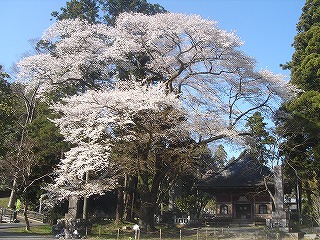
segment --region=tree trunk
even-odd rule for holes
[[[88,204],[88,197],[86,196],[84,196],[83,203],[83,209],[82,218],[85,220],[87,220]],[[89,172],[87,171],[85,175],[85,183],[87,184],[89,180]]]
[[[151,189],[151,192],[148,185],[148,177],[147,179],[145,175],[144,178],[144,183],[141,183],[145,186],[141,186],[142,190],[140,197],[141,197],[141,203],[139,212],[140,222],[141,227],[147,231],[155,231],[154,220],[155,211],[157,208],[157,200],[159,189],[158,181],[154,177]]]
[[[135,198],[135,191],[133,191],[131,195],[131,201],[130,214],[130,218],[132,222],[135,216],[134,212]]]
[[[152,232],[156,230],[154,223],[154,220],[155,210],[157,206],[156,205],[150,198],[149,201],[146,199],[141,199],[140,214],[140,224],[142,228],[149,232]]]
[[[117,191],[117,199],[116,216],[115,223],[118,224],[122,221],[123,217],[123,188],[121,187],[119,187]]]
[[[15,209],[15,204],[17,199],[16,192],[17,185],[17,181],[18,180],[14,179],[12,188],[8,204],[8,208]]]
[[[134,219],[134,210],[135,198],[135,194],[137,187],[137,177],[135,176],[129,176],[131,177],[127,177],[126,186],[125,184],[126,187],[124,192],[126,196],[125,195],[124,202],[124,212],[123,219],[127,221],[132,222]]]
[[[88,204],[88,197],[84,196],[83,203],[83,209],[82,218],[85,220],[87,220]]]
[[[142,162],[141,164],[142,166],[139,171],[138,183],[139,195],[141,199],[141,203],[139,211],[140,222],[140,226],[147,231],[155,231],[154,218],[156,213],[158,209],[159,203],[161,203],[164,196],[162,186],[171,186],[170,182],[173,181],[173,178],[168,178],[167,175],[171,168],[170,164],[164,164],[161,153],[154,156],[148,156],[151,148],[147,148],[138,155],[141,156]],[[150,161],[148,160],[150,157],[155,159],[152,165],[153,171],[150,171]]]
[[[28,216],[28,200],[26,199],[24,203],[24,214],[23,212],[24,218],[26,225],[25,227],[26,231],[30,231],[30,224]]]
[[[70,219],[75,220],[77,218],[78,210],[78,197],[74,195],[71,196],[70,195],[68,201],[69,199],[68,211],[65,215],[65,219]]]
[[[126,222],[127,221],[131,222],[132,220],[130,215],[131,209],[131,201],[132,193],[126,192],[124,192],[124,207],[123,218]]]
[[[124,186],[123,197],[123,219],[127,221],[128,221],[128,214],[129,216],[128,212],[129,206],[128,206],[130,199],[130,195],[128,189],[129,189],[128,185],[129,187],[128,181],[129,183],[129,179],[127,174],[125,174]]]
[[[320,226],[320,199],[319,192],[313,196],[312,203],[312,209],[314,217],[314,219],[318,226]]]
[[[134,192],[131,191],[131,192],[124,193],[126,194],[124,209],[124,213],[123,218],[125,221],[132,222],[134,218]]]

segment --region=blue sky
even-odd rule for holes
[[[258,68],[267,68],[276,73],[280,73],[289,75],[289,71],[283,71],[278,65],[290,60],[294,50],[291,46],[293,39],[296,34],[295,26],[299,19],[305,0],[148,0],[152,3],[158,3],[171,12],[177,12],[189,14],[198,14],[205,18],[217,21],[220,28],[229,31],[234,30],[236,33],[245,43],[242,49],[249,55],[255,57],[258,62]],[[53,22],[50,15],[52,11],[58,10],[66,4],[66,0],[0,0],[0,17],[1,27],[0,50],[0,64],[4,66],[6,71],[10,72],[10,67],[22,57],[24,53],[31,49],[29,40],[32,39],[40,38],[44,30],[48,28]]]
[[[289,71],[283,71],[279,66],[280,63],[284,63],[291,60],[291,57],[294,50],[291,45],[296,34],[296,25],[301,14],[301,10],[305,3],[305,0],[147,0],[152,3],[158,3],[171,12],[177,12],[189,14],[198,14],[205,18],[217,21],[220,28],[229,31],[235,30],[236,33],[245,43],[242,49],[249,55],[255,57],[258,62],[257,69],[267,68],[275,73],[279,73],[289,75]],[[29,40],[39,38],[46,29],[54,23],[50,20],[52,11],[58,10],[66,5],[66,0],[0,0],[0,21],[1,25],[0,50],[0,64],[4,66],[6,71],[10,73],[10,69],[13,63],[17,62],[25,52],[31,49]]]
[[[217,21],[220,28],[229,31],[235,31],[238,36],[245,42],[242,49],[249,55],[255,57],[258,62],[258,68],[267,68],[274,72],[289,75],[289,71],[283,71],[279,66],[280,63],[284,63],[291,60],[291,57],[294,50],[291,45],[296,34],[296,25],[302,12],[301,8],[305,5],[305,0],[151,0],[152,3],[158,3],[170,11],[191,14],[198,14],[205,18]]]

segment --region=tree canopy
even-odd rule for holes
[[[114,28],[101,24],[93,24],[80,20],[64,20],[55,24],[49,28],[44,36],[44,41],[55,41],[55,54],[40,54],[26,58],[19,63],[20,70],[18,78],[27,83],[30,90],[35,90],[39,93],[47,92],[59,86],[64,85],[78,86],[79,90],[98,88],[101,83],[107,84],[119,80],[129,79],[147,84],[154,84],[158,82],[164,82],[168,92],[176,92],[184,102],[185,107],[192,109],[190,119],[193,119],[194,133],[198,133],[198,139],[210,141],[214,139],[231,135],[235,136],[236,126],[248,112],[261,108],[265,110],[280,99],[290,97],[290,86],[281,76],[273,74],[267,70],[255,71],[255,60],[245,55],[238,49],[242,44],[237,36],[217,28],[216,22],[202,19],[198,16],[189,16],[181,14],[160,14],[152,16],[125,13],[119,17]]]
[[[216,22],[203,19],[199,16],[169,13],[156,14],[151,16],[138,13],[122,13],[116,18],[114,26],[101,23],[91,23],[83,19],[65,19],[57,22],[44,33],[43,41],[52,45],[54,50],[28,57],[18,63],[19,70],[18,79],[26,85],[26,92],[44,100],[50,91],[57,92],[61,89],[74,89],[66,92],[61,102],[53,105],[53,109],[62,114],[62,118],[53,120],[60,128],[67,141],[74,144],[57,170],[58,175],[57,182],[65,182],[68,165],[70,176],[83,180],[85,171],[98,173],[102,169],[106,170],[103,180],[110,180],[106,188],[112,188],[117,181],[117,173],[108,170],[118,169],[123,176],[126,172],[139,178],[139,192],[141,199],[140,218],[152,229],[154,212],[163,197],[163,192],[158,189],[168,189],[180,174],[190,173],[200,157],[194,155],[194,149],[219,139],[240,141],[245,117],[256,110],[266,111],[284,99],[289,99],[295,89],[280,76],[266,70],[256,71],[254,59],[244,54],[240,49],[242,43],[237,35],[219,29]],[[118,149],[120,143],[127,143],[125,149]],[[100,190],[96,188],[85,188],[93,191]]]

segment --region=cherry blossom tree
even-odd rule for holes
[[[63,112],[63,117],[54,121],[60,126],[62,134],[71,142],[77,145],[78,149],[73,149],[61,164],[58,171],[63,172],[64,165],[79,166],[86,171],[92,171],[116,164],[109,155],[117,142],[125,142],[133,145],[129,157],[136,159],[131,166],[120,164],[134,170],[141,180],[142,186],[141,199],[145,212],[141,214],[143,220],[152,228],[154,209],[159,198],[158,189],[162,182],[158,179],[171,179],[166,183],[168,187],[178,173],[186,170],[192,161],[192,147],[198,144],[205,144],[221,139],[240,141],[246,115],[256,111],[265,112],[278,106],[281,101],[290,98],[295,89],[286,82],[283,76],[274,74],[267,70],[256,71],[256,61],[240,50],[242,42],[235,34],[219,29],[216,22],[204,19],[199,16],[169,13],[150,15],[122,13],[116,20],[114,27],[103,24],[91,24],[83,20],[63,20],[56,23],[45,32],[43,41],[52,44],[53,50],[23,59],[18,65],[20,69],[18,79],[27,84],[29,91],[36,91],[40,97],[53,90],[61,94],[61,89],[71,89],[76,95],[65,99],[53,108]],[[126,159],[127,155],[123,154],[122,159]],[[81,159],[86,159],[83,165]],[[83,176],[83,170],[78,178]],[[150,185],[150,175],[153,180]]]
[[[61,118],[53,120],[60,128],[67,140],[78,145],[68,152],[58,167],[55,182],[49,189],[55,193],[59,193],[61,197],[65,198],[72,195],[87,196],[91,194],[99,194],[116,187],[121,172],[139,177],[139,182],[142,205],[141,218],[149,223],[160,200],[159,192],[160,186],[167,186],[175,180],[178,174],[191,168],[193,159],[186,146],[177,145],[189,138],[188,123],[185,117],[186,113],[183,108],[181,100],[173,93],[166,93],[166,89],[163,84],[147,86],[143,86],[139,83],[131,83],[130,88],[122,84],[109,88],[104,88],[98,91],[90,90],[83,94],[63,99],[63,103],[54,105],[54,109],[64,114]],[[129,149],[132,154],[120,154],[120,159],[110,155],[113,145],[124,142],[132,145]],[[93,172],[95,176],[94,183],[85,181],[85,172]],[[98,179],[102,179],[102,183]]]
[[[290,96],[292,88],[282,76],[274,74],[267,70],[255,71],[255,59],[245,55],[240,49],[242,42],[233,32],[229,33],[217,27],[217,23],[194,15],[188,15],[169,13],[150,16],[139,14],[132,14],[124,13],[119,16],[114,27],[110,27],[104,24],[90,24],[85,21],[77,20],[65,20],[58,22],[48,29],[44,35],[44,40],[55,42],[55,53],[41,54],[26,58],[19,63],[20,71],[18,78],[28,82],[31,89],[37,88],[39,93],[44,93],[58,86],[75,86],[82,91],[89,88],[97,88],[101,83],[133,78],[137,81],[150,83],[165,82],[168,92],[174,92],[180,95],[193,117],[195,129],[194,133],[197,138],[207,142],[224,137],[229,134],[236,135],[237,127],[247,114],[258,109],[266,110],[282,99]]]

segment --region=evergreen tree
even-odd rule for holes
[[[223,145],[221,143],[216,149],[213,154],[213,158],[215,166],[219,167],[217,168],[220,169],[221,169],[226,165],[227,161],[227,152],[225,150]]]
[[[273,153],[273,147],[275,143],[275,141],[274,137],[270,135],[266,128],[266,124],[267,125],[264,121],[264,117],[262,116],[260,112],[256,112],[250,117],[249,117],[247,122],[245,126],[248,128],[249,136],[246,140],[247,140],[247,146],[249,147],[249,151],[251,155],[258,159],[261,163],[266,163],[269,159],[269,161],[274,159],[272,159]]]
[[[0,157],[4,155],[5,154],[4,139],[7,134],[10,127],[10,123],[11,123],[14,116],[14,107],[13,109],[14,104],[12,91],[11,91],[9,82],[5,79],[9,78],[9,76],[6,72],[2,72],[2,67],[0,64]]]
[[[167,11],[163,8],[163,7],[158,4],[153,4],[149,3],[145,0],[134,0],[136,1],[128,0],[99,0],[100,3],[105,14],[103,18],[104,18],[105,22],[111,25],[115,25],[115,20],[118,15],[123,12],[134,12],[141,13],[149,15],[153,15],[157,13],[163,13]]]
[[[298,178],[300,182],[306,201],[306,206],[311,206],[314,197],[319,198],[319,194],[320,185],[314,183],[314,179],[320,179],[320,80],[320,0],[307,0],[302,10],[301,16],[297,25],[297,35],[295,36],[293,45],[295,51],[292,57],[292,61],[282,66],[285,69],[291,69],[291,82],[302,90],[295,99],[283,106],[277,113],[276,118],[279,133],[286,139],[281,146],[282,153],[286,159],[285,163],[286,171],[293,181]],[[306,214],[311,214],[311,207],[307,208]]]
[[[58,20],[67,19],[73,19],[77,18],[84,19],[91,23],[96,23],[101,21],[109,24],[114,26],[116,17],[121,13],[126,12],[133,12],[142,13],[150,15],[153,15],[157,13],[163,13],[167,11],[164,8],[158,4],[153,4],[149,3],[145,0],[134,0],[136,1],[128,0],[72,0],[66,3],[66,7],[61,7],[61,14],[57,11],[52,12],[52,16]]]
[[[99,20],[99,8],[98,4],[96,0],[69,0],[71,1],[67,2],[65,7],[60,7],[61,13],[57,11],[52,12],[51,15],[57,19],[57,20],[68,19],[74,19],[78,18],[86,20],[91,23],[98,22]]]
[[[14,99],[13,94],[10,88],[10,84],[7,80],[10,76],[6,73],[2,71],[2,67],[0,64],[0,161],[2,160],[5,155],[8,150],[9,150],[5,143],[13,128],[12,124],[14,117]],[[6,187],[4,174],[3,173],[4,169],[2,165],[0,165],[0,188],[2,188]]]

